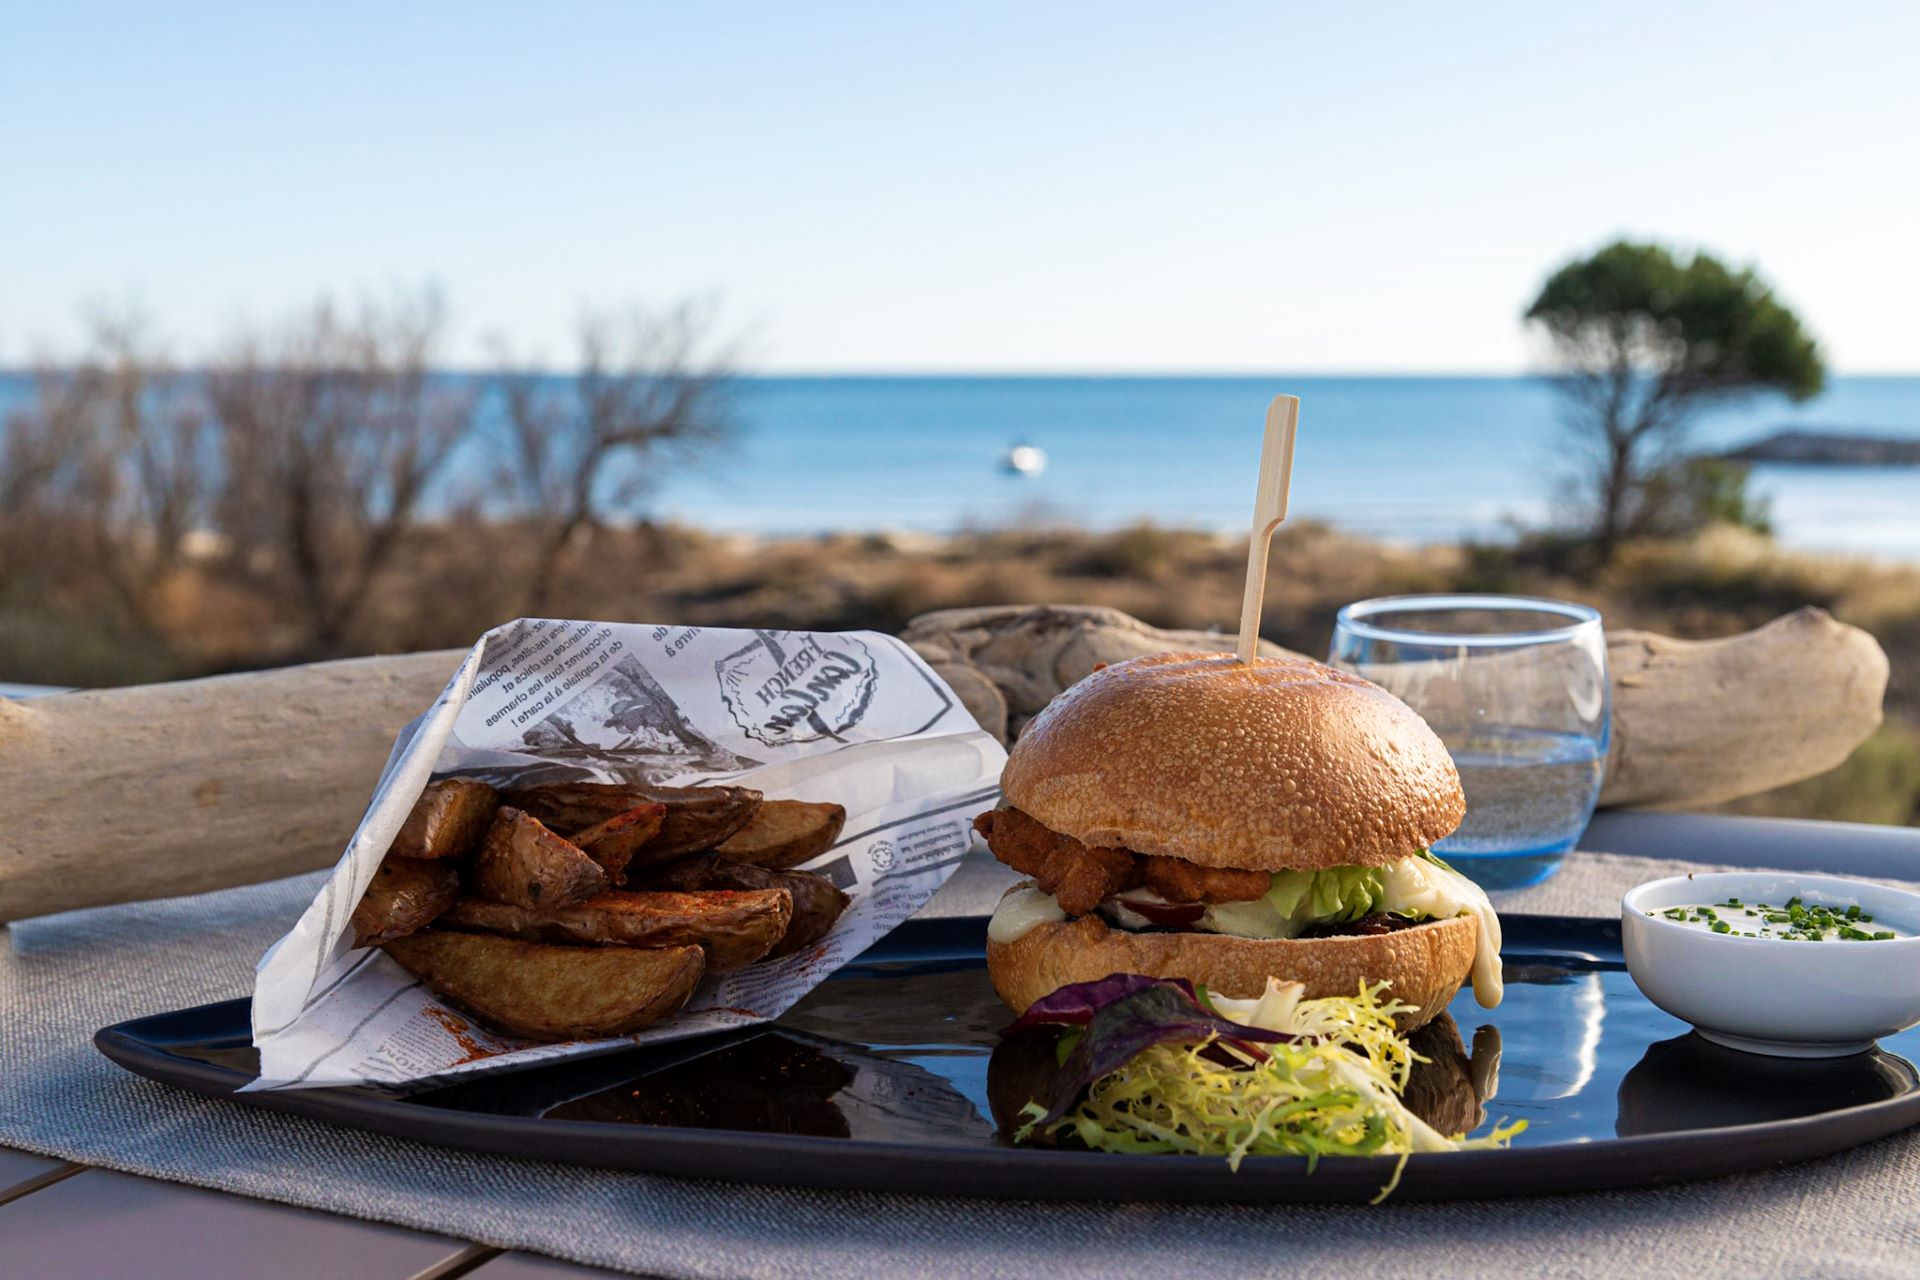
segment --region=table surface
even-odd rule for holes
[[[0,1147],[0,1251],[7,1280],[108,1276],[136,1273],[150,1280],[180,1280],[273,1275],[283,1280],[348,1276],[405,1280],[553,1280],[614,1274],[442,1236],[62,1162]],[[1834,824],[1737,819],[1702,815],[1619,812],[1598,815],[1581,842],[1582,847],[1616,853],[1812,870],[1833,863],[1841,849],[1850,871],[1912,880],[1920,870],[1920,830]]]

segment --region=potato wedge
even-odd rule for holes
[[[748,890],[777,888],[786,890],[792,898],[792,915],[785,935],[765,958],[777,958],[809,947],[827,934],[852,899],[822,875],[803,871],[776,871],[748,864],[731,862],[712,852],[695,856],[663,868],[648,880],[650,886],[684,891],[710,889]]]
[[[741,829],[713,847],[728,860],[779,870],[794,867],[829,849],[844,828],[846,812],[842,805],[791,800],[765,801]]]
[[[454,904],[460,893],[459,870],[448,861],[397,857],[389,853],[378,868],[373,879],[351,916],[355,947],[372,947],[421,930]]]
[[[442,859],[463,857],[476,851],[487,832],[501,803],[497,792],[488,784],[471,779],[451,778],[428,784],[389,849],[388,856],[421,859]]]
[[[627,866],[661,830],[667,811],[665,804],[654,802],[639,805],[571,836],[572,842],[606,870],[611,882],[617,885],[623,881]]]
[[[763,957],[784,940],[792,914],[793,898],[783,887],[748,891],[674,892],[608,892],[567,908],[535,911],[478,898],[461,899],[441,920],[444,927],[483,930],[533,941],[594,943],[649,948],[697,945],[705,951],[708,971],[717,972],[743,967]]]
[[[503,805],[490,829],[474,868],[474,886],[486,897],[523,907],[551,909],[581,902],[609,888],[607,872],[577,847],[544,826],[539,820],[517,809]]]
[[[646,803],[663,803],[667,809],[661,829],[632,860],[637,863],[662,861],[719,844],[747,824],[761,804],[763,794],[750,788],[727,786],[681,788],[583,782],[543,784],[508,792],[508,800],[560,832],[578,832]]]
[[[593,1039],[631,1034],[680,1009],[696,987],[704,970],[703,952],[691,946],[654,950],[625,947],[557,946],[481,934],[428,930],[386,943],[385,952],[439,996],[500,1031],[539,1040]]]

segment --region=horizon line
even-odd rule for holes
[[[1551,379],[1555,373],[1545,369],[1489,370],[1430,369],[1144,370],[1027,369],[1011,370],[984,368],[917,369],[806,368],[741,370],[725,375],[740,380],[798,379],[899,380],[1081,380],[1142,381],[1165,380],[1391,380],[1440,379],[1471,380],[1500,379]],[[1920,378],[1920,367],[1909,369],[1832,369],[1830,378]],[[432,373],[463,376],[492,375],[510,371],[499,366],[453,363],[431,365]],[[70,362],[45,366],[0,364],[0,377],[32,377],[43,367],[66,369],[74,367]],[[517,370],[545,376],[566,377],[577,371],[565,368]],[[196,363],[179,366],[176,372],[201,373],[215,366]]]

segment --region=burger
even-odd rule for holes
[[[1483,891],[1429,852],[1465,815],[1457,769],[1434,731],[1404,703],[1361,677],[1301,658],[1240,661],[1231,655],[1171,653],[1105,666],[1063,693],[1030,722],[1010,753],[1002,778],[1003,806],[977,817],[975,826],[996,858],[1029,878],[1006,892],[988,926],[987,963],[996,992],[1016,1012],[1064,985],[1122,973],[1184,978],[1228,997],[1257,998],[1272,976],[1304,983],[1306,998],[1354,994],[1361,984],[1389,983],[1385,997],[1411,1007],[1397,1018],[1402,1030],[1421,1026],[1443,1011],[1470,976],[1478,1003],[1491,1009],[1502,999],[1499,922]]]

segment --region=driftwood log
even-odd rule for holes
[[[0,922],[83,906],[192,893],[271,879],[330,865],[338,859],[366,807],[400,728],[427,709],[465,655],[463,650],[331,662],[271,671],[0,703],[0,793],[8,820],[0,831]]]
[[[1638,630],[1608,633],[1608,654],[1615,699],[1614,738],[1601,804],[1677,808],[1714,804],[1771,789],[1836,768],[1879,724],[1890,671],[1887,656],[1872,636],[1815,608],[1804,608],[1748,633],[1716,641],[1686,641]]]
[[[1602,806],[1701,807],[1765,791],[1833,769],[1879,725],[1889,668],[1885,653],[1869,634],[1807,607],[1750,632],[1713,641],[1685,641],[1633,629],[1607,632],[1608,661],[1613,685],[1613,739]],[[954,686],[980,722],[1006,739],[1061,691],[1089,674],[1096,665],[1167,650],[1231,651],[1233,636],[1158,630],[1114,609],[1077,606],[1008,606],[940,611],[913,619],[902,637]],[[1263,652],[1280,656],[1290,652],[1263,641]]]
[[[446,651],[318,664],[284,670],[0,703],[0,798],[9,819],[0,831],[0,922],[84,906],[204,891],[316,869],[334,863],[359,819],[400,727],[429,706],[465,652]],[[1888,662],[1871,636],[1805,609],[1748,634],[1717,641],[1686,642],[1641,632],[1609,633],[1615,692],[1615,739],[1603,805],[1704,806],[1785,784],[1836,766],[1878,724]],[[1011,607],[944,611],[915,619],[904,636],[954,687],[983,726],[1005,739],[1057,694],[1101,663],[1171,649],[1228,649],[1230,636],[1157,630],[1115,610],[1085,607]]]

